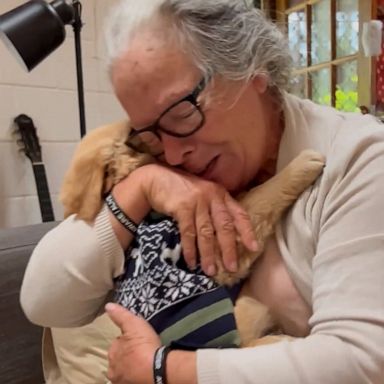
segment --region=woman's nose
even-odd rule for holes
[[[193,152],[193,147],[191,143],[190,138],[186,137],[187,138],[180,138],[169,135],[165,133],[161,132],[160,134],[163,147],[165,160],[169,165],[174,166],[182,165],[184,161],[187,154]]]

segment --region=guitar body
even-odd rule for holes
[[[37,190],[42,220],[44,222],[55,221],[54,216],[45,169],[44,163],[42,161],[41,147],[33,121],[30,117],[24,114],[22,114],[13,119],[17,127],[17,131],[20,136],[20,140],[17,141],[21,144],[21,149],[30,160],[32,164]]]

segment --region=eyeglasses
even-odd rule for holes
[[[204,125],[205,117],[197,100],[198,97],[208,83],[204,77],[192,92],[187,96],[173,104],[163,112],[157,120],[151,125],[141,129],[131,130],[129,138],[129,144],[135,149],[137,149],[131,139],[139,137],[141,142],[145,145],[151,154],[156,157],[162,155],[163,151],[160,133],[161,132],[173,137],[182,138],[187,137],[195,133]]]

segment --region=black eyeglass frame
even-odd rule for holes
[[[166,133],[167,135],[179,138],[184,138],[192,135],[200,129],[204,125],[205,121],[205,116],[200,106],[200,104],[197,100],[197,98],[207,85],[207,81],[204,77],[189,95],[174,103],[163,112],[157,119],[154,123],[147,127],[135,130],[136,129],[132,129],[128,137],[131,138],[146,132],[150,132],[157,136],[160,139],[159,131]],[[165,115],[172,109],[181,103],[186,101],[190,102],[197,110],[200,114],[202,118],[200,123],[191,131],[187,133],[179,133],[171,131],[161,126],[159,122],[162,118]]]

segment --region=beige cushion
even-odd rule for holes
[[[104,384],[108,382],[106,375],[107,371],[107,356],[109,345],[115,338],[121,334],[120,330],[115,326],[106,314],[97,318],[92,324],[80,328],[60,329],[59,328],[45,329],[43,339],[43,365],[46,384]]]

